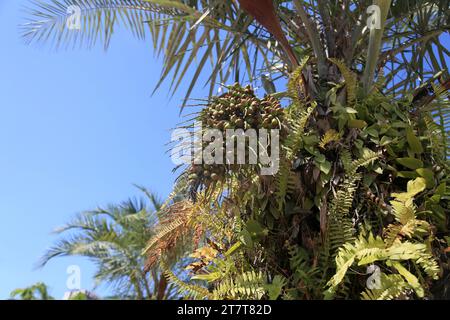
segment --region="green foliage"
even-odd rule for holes
[[[293,100],[295,104],[298,104],[306,98],[303,96],[304,88],[307,85],[304,82],[304,77],[303,75],[304,69],[308,63],[309,57],[305,57],[300,63],[299,67],[294,70],[290,76],[287,87],[287,92],[289,97]]]
[[[289,266],[293,273],[290,280],[292,284],[285,297],[288,299],[302,299],[318,295],[318,290],[320,293],[321,279],[321,269],[317,266],[315,267],[311,265],[311,257],[305,249],[300,247],[293,247],[289,249]]]
[[[188,267],[192,274],[186,284],[206,282],[210,298],[221,299],[308,299],[331,298],[398,299],[414,296],[420,298],[430,296],[430,282],[438,278],[440,271],[433,249],[434,243],[433,225],[439,225],[442,230],[448,230],[445,221],[447,186],[443,171],[446,165],[442,158],[437,161],[430,157],[426,147],[433,137],[427,130],[436,130],[430,122],[416,120],[410,112],[408,100],[392,102],[389,97],[374,92],[365,99],[356,99],[350,112],[343,106],[330,108],[330,116],[324,119],[317,116],[323,106],[315,102],[295,101],[284,110],[287,130],[287,134],[282,143],[279,173],[274,177],[263,177],[255,170],[233,172],[226,183],[205,184],[192,203],[182,215],[184,223],[177,222],[177,226],[190,229],[196,222],[203,235],[200,242],[204,246],[194,252],[195,262]],[[353,271],[375,263],[383,264],[379,287],[366,289],[356,274],[363,274],[363,270]],[[160,227],[165,236],[176,233],[171,223]],[[174,284],[188,292],[184,284],[172,279]],[[357,128],[351,120],[364,122],[364,126]],[[157,236],[150,244],[164,243]],[[436,168],[438,162],[443,168]]]
[[[238,274],[232,277],[224,279],[218,284],[213,293],[213,299],[236,299],[255,300],[259,300],[266,296],[269,300],[276,300],[281,295],[283,288],[286,284],[286,280],[278,274],[273,279],[271,283],[268,283],[266,278],[262,272],[257,273],[253,271]]]
[[[347,92],[347,105],[351,107],[355,105],[357,97],[357,89],[358,84],[356,75],[346,66],[344,62],[336,59],[330,59],[330,61],[334,63],[339,69],[345,81],[346,88]]]
[[[262,273],[258,273],[254,272],[247,272],[240,274],[235,277],[226,279],[220,282],[214,292],[214,299],[247,299],[249,300],[254,299],[258,300],[262,298],[266,292],[265,287],[266,282]]]
[[[331,203],[329,211],[329,234],[330,249],[335,252],[346,243],[352,242],[355,234],[351,218],[349,215],[350,210],[353,206],[354,194],[356,190],[356,182],[361,179],[361,175],[356,172],[361,167],[371,163],[379,158],[379,154],[373,152],[369,150],[364,150],[363,156],[359,159],[351,161],[349,152],[344,150],[341,157],[346,173],[344,181]]]
[[[12,291],[10,295],[12,299],[13,298],[20,297],[21,300],[54,300],[54,298],[50,295],[49,294],[47,285],[43,283],[39,282],[29,287],[20,289],[16,289]]]
[[[367,237],[362,234],[353,244],[349,242],[345,243],[339,252],[336,258],[337,272],[328,283],[329,288],[327,294],[333,295],[349,269],[354,264],[361,266],[371,264],[378,261],[383,261],[388,267],[392,267],[398,271],[408,283],[408,286],[402,284],[400,288],[410,288],[415,290],[417,296],[424,297],[424,291],[423,286],[415,276],[402,266],[401,262],[409,260],[422,268],[426,275],[433,279],[437,279],[439,274],[439,268],[429,248],[425,243],[419,242],[402,241],[397,237],[400,235],[409,238],[418,237],[429,232],[427,222],[416,220],[413,202],[414,197],[425,189],[426,185],[422,178],[418,178],[417,180],[408,182],[408,189],[406,193],[394,194],[395,199],[391,203],[394,209],[394,214],[399,224],[395,226],[390,226],[387,231],[388,235],[384,240],[380,237],[374,237],[371,232]],[[377,289],[389,292],[373,292],[366,295],[374,297],[378,295],[389,297],[395,292],[398,294],[404,293],[404,290],[394,291],[390,292],[389,287],[394,282],[399,282],[398,278],[394,278],[384,277],[382,283],[382,289]]]
[[[375,289],[366,289],[361,295],[363,300],[390,300],[395,299],[405,294],[410,287],[401,275],[395,274],[387,275],[384,273],[380,273],[380,287]]]
[[[306,107],[298,104],[294,104],[287,110],[288,116],[287,120],[290,127],[290,131],[284,143],[282,152],[287,156],[280,163],[280,168],[278,173],[275,178],[277,187],[276,192],[277,201],[278,203],[277,208],[281,213],[284,208],[286,198],[292,193],[296,186],[295,177],[292,173],[292,163],[298,155],[304,143],[305,131],[308,122],[315,108],[314,106]],[[289,83],[296,81],[294,76]]]
[[[208,290],[200,286],[195,285],[185,282],[178,278],[162,260],[160,263],[163,270],[164,274],[168,281],[175,285],[179,294],[185,297],[196,299],[205,299],[211,296]]]

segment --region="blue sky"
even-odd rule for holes
[[[21,10],[26,0],[6,1],[0,0],[0,37],[2,44],[0,51],[0,299],[8,298],[11,290],[41,281],[49,285],[54,296],[60,299],[66,290],[67,267],[74,264],[81,266],[83,288],[91,290],[94,284],[92,279],[93,265],[85,259],[65,258],[55,260],[43,269],[35,270],[36,262],[57,237],[50,231],[66,222],[77,212],[120,201],[141,194],[133,187],[134,183],[146,186],[164,197],[169,193],[175,176],[171,172],[173,165],[166,151],[171,129],[179,120],[179,107],[184,92],[180,91],[171,100],[168,94],[168,86],[164,85],[153,97],[151,93],[159,78],[162,63],[153,55],[151,43],[136,40],[127,31],[121,31],[113,38],[110,50],[105,53],[101,47],[90,50],[83,50],[54,52],[45,46],[27,47],[20,38],[18,27],[25,17]],[[203,97],[208,93],[201,87],[192,96]],[[100,288],[99,294],[107,294],[107,288]]]

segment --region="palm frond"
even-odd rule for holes
[[[257,70],[262,69],[269,70],[275,62],[270,57],[280,54],[275,47],[268,46],[259,28],[254,29],[252,17],[244,14],[234,3],[225,6],[222,0],[205,2],[199,1],[177,0],[54,0],[50,1],[34,1],[28,10],[30,17],[22,26],[22,34],[27,43],[36,43],[51,42],[55,48],[84,46],[92,47],[101,40],[106,50],[110,44],[111,39],[117,28],[124,27],[129,30],[139,39],[143,39],[150,34],[156,52],[164,55],[164,65],[159,83],[156,84],[155,90],[171,75],[171,88],[174,93],[188,73],[193,73],[183,105],[185,106],[204,69],[210,65],[212,72],[206,82],[210,85],[210,97],[214,94],[218,85],[224,84],[234,76],[234,81],[255,81]],[[66,10],[71,6],[80,7],[80,30],[67,29],[67,23],[73,16]],[[246,76],[242,79],[238,70],[245,65]]]

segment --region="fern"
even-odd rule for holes
[[[358,159],[357,159],[346,165],[344,162],[344,164],[346,168],[346,174],[351,175],[355,174],[360,167],[366,166],[380,158],[380,154],[372,151],[368,149],[364,149],[363,152],[362,156]]]
[[[293,104],[286,111],[288,114],[288,120],[290,128],[290,132],[283,145],[288,160],[294,160],[302,148],[303,144],[303,139],[308,122],[312,114],[317,106],[317,103],[313,103],[308,107],[306,108],[297,104]]]
[[[411,220],[403,224],[392,224],[388,226],[385,232],[386,242],[388,244],[392,244],[398,240],[402,237],[406,237],[411,238],[416,235],[421,234],[429,234],[430,225],[425,221],[415,219],[411,219]]]
[[[341,134],[334,130],[335,129],[329,129],[322,138],[320,144],[319,142],[319,147],[323,149],[325,149],[327,144],[338,141],[341,139]]]
[[[359,159],[352,161],[350,153],[345,149],[341,154],[341,159],[346,172],[344,180],[331,203],[329,212],[328,236],[330,248],[333,253],[336,253],[339,248],[344,244],[349,242],[353,242],[354,238],[353,233],[354,235],[353,225],[349,213],[352,207],[354,194],[356,190],[356,182],[362,177],[357,172],[360,167],[367,165],[379,158],[379,154],[376,153],[369,150],[365,150],[362,157]]]
[[[430,233],[430,226],[428,222],[416,218],[415,206],[413,202],[414,196],[426,189],[426,182],[423,178],[419,178],[414,181],[408,183],[408,189],[407,193],[395,194],[392,195],[396,198],[390,203],[393,209],[393,213],[397,223],[389,225],[385,231],[387,244],[392,244],[403,237],[412,238],[415,236],[421,236]]]
[[[446,161],[450,155],[450,99],[448,89],[441,85],[433,85],[433,90],[435,94],[435,99],[426,106],[424,111],[430,111],[433,119],[436,121],[441,133],[439,136],[443,139],[441,144],[446,147],[445,154]]]
[[[396,262],[410,260],[422,268],[427,275],[434,279],[438,279],[439,268],[431,253],[426,245],[422,243],[400,242],[394,243],[391,247],[386,247],[385,243],[381,237],[375,237],[370,233],[367,240],[362,234],[359,239],[353,244],[346,243],[340,250],[336,258],[337,272],[328,283],[329,288],[326,295],[329,297],[333,296],[344,277],[351,266],[356,263],[360,266],[371,264],[377,261],[385,261],[386,265],[391,265]]]
[[[197,223],[197,218],[202,212],[204,203],[200,201],[195,203],[185,200],[176,203],[165,209],[161,216],[159,224],[155,234],[149,241],[143,253],[147,255],[147,269],[157,263],[162,254],[167,255],[176,256],[186,250],[186,248],[198,244],[196,242],[204,231],[204,225]],[[184,240],[190,235],[195,241],[188,242]]]
[[[340,188],[336,193],[335,197],[332,202],[330,207],[329,222],[328,220],[329,227],[327,232],[330,243],[330,248],[333,253],[336,253],[339,248],[344,244],[348,242],[352,242],[354,239],[354,232],[352,220],[348,215],[353,203],[353,196],[356,190],[355,183],[362,177],[358,174],[346,178]]]
[[[385,277],[385,282],[382,288],[378,290],[367,291],[363,297],[368,298],[394,298],[403,292],[406,287],[414,290],[419,297],[424,297],[423,285],[419,282],[418,278],[401,265],[401,261],[410,261],[421,268],[427,276],[433,279],[438,279],[439,273],[439,267],[427,245],[422,242],[416,243],[408,241],[402,242],[403,237],[411,238],[420,236],[429,232],[429,226],[427,222],[416,219],[415,208],[413,203],[414,197],[426,188],[426,183],[422,177],[408,183],[407,192],[392,194],[395,199],[391,202],[396,223],[389,226],[385,232],[386,236],[384,240],[380,237],[375,237],[370,233],[367,240],[363,233],[354,244],[347,243],[343,245],[336,258],[336,273],[328,283],[329,288],[327,292],[328,297],[333,295],[349,269],[353,264],[366,265],[379,261],[384,261],[386,265],[394,268],[406,281],[408,285],[400,283],[399,277]]]
[[[314,288],[320,288],[321,277],[320,276],[320,270],[318,267],[312,266],[311,267],[310,258],[307,251],[300,247],[294,246],[289,250],[290,260],[289,258],[290,265],[290,269],[293,271],[292,280],[295,288],[300,291],[303,296],[309,296],[310,292],[308,292]]]
[[[309,108],[304,108],[299,105],[294,103],[286,112],[288,115],[288,120],[290,127],[290,131],[283,146],[284,155],[280,162],[280,168],[275,179],[277,188],[275,193],[277,205],[277,211],[282,212],[288,195],[290,190],[295,190],[296,185],[294,181],[295,177],[292,173],[292,163],[302,149],[306,126],[312,114],[316,107],[316,104],[312,104]]]
[[[194,285],[183,281],[176,276],[168,267],[162,258],[160,262],[160,266],[164,273],[169,283],[173,284],[177,289],[178,293],[185,297],[196,299],[205,299],[210,298],[210,292],[206,289],[200,286]]]
[[[380,276],[380,287],[375,289],[367,289],[361,294],[362,300],[389,300],[396,299],[407,291],[410,287],[401,276],[396,274],[388,275],[381,273]]]
[[[329,60],[335,64],[339,69],[341,73],[344,78],[346,84],[347,94],[347,104],[351,107],[355,105],[356,103],[356,98],[357,88],[358,84],[356,75],[346,66],[344,62],[336,59],[330,58]]]
[[[285,160],[285,161],[280,162],[280,168],[277,174],[276,179],[276,184],[277,188],[275,193],[277,205],[277,209],[279,212],[283,212],[286,201],[288,197],[289,189],[295,188],[295,184],[292,183],[292,178],[291,163]],[[289,187],[292,186],[292,188]]]
[[[428,115],[425,115],[424,120],[427,129],[425,134],[430,144],[429,143],[430,150],[436,160],[440,163],[447,160],[447,154],[449,154],[446,149],[446,133],[444,129],[436,123],[436,121],[432,119],[432,117]]]
[[[255,299],[260,300],[266,293],[265,287],[267,283],[264,276],[261,272],[249,271],[251,272],[245,272],[235,277],[230,277],[224,280],[218,284],[216,288],[213,292],[213,298],[216,299]]]
[[[174,235],[173,234],[173,233],[180,229],[184,227],[186,222],[184,218],[178,218],[168,223],[164,224],[162,224],[159,228],[158,233],[154,236],[150,240],[146,248],[143,253],[145,254],[149,252],[152,248],[168,236]]]
[[[286,285],[287,284],[287,280],[283,277],[279,275],[277,275],[272,279],[272,283],[264,285],[265,290],[266,290],[270,300],[276,300],[282,293],[283,289]]]
[[[303,70],[307,63],[309,59],[309,57],[305,57],[300,63],[296,70],[291,74],[290,79],[288,83],[288,93],[289,97],[294,100],[294,103],[297,103],[303,100],[303,98],[301,95],[302,92],[305,92],[304,88],[306,85],[306,83],[304,83],[304,79],[302,74]]]

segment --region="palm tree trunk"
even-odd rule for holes
[[[143,277],[144,285],[145,290],[147,295],[146,299],[151,299],[152,295],[149,285],[148,279],[147,278],[145,272],[143,272],[142,277]]]
[[[167,280],[164,275],[161,275],[161,277],[158,284],[157,299],[158,300],[163,300],[165,296],[168,283],[167,284]]]
[[[136,279],[131,279],[131,281],[135,289],[135,293],[137,297],[138,300],[143,300],[143,294],[139,284],[139,281]]]

